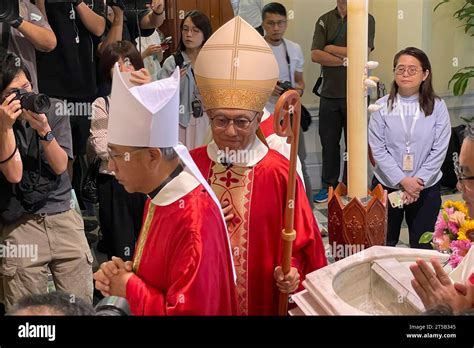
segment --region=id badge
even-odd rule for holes
[[[414,169],[414,154],[412,153],[405,153],[403,156],[403,171],[413,171]]]

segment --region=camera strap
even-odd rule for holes
[[[9,43],[10,37],[10,25],[7,23],[2,23],[2,45],[5,50],[8,50]]]
[[[285,50],[286,59],[289,73],[290,81],[293,85],[293,78],[291,72],[291,64],[290,57],[288,52],[287,45],[284,38],[282,38],[283,43]]]

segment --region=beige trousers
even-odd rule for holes
[[[82,217],[73,209],[51,216],[26,215],[12,225],[0,226],[2,247],[0,272],[1,278],[0,297],[3,291],[3,300],[7,313],[21,297],[32,294],[42,294],[47,292],[48,280],[48,266],[51,271],[56,289],[72,294],[92,303],[93,288],[92,275],[92,266],[93,258],[85,236]]]

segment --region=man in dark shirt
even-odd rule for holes
[[[23,89],[30,93],[32,89],[27,69],[22,65],[18,66],[18,58],[12,54],[5,56],[3,53],[0,57],[0,234],[2,245],[2,262],[0,270],[3,288],[3,301],[7,311],[17,300],[26,295],[46,293],[48,280],[48,266],[52,273],[57,289],[68,292],[92,302],[92,256],[85,235],[81,216],[72,208],[71,197],[71,184],[66,170],[68,159],[72,159],[72,147],[69,121],[59,100],[52,100],[51,107],[46,114],[38,114],[23,108],[19,100],[15,100],[15,89]]]
[[[322,188],[314,197],[314,202],[327,202],[329,186],[336,187],[339,181],[340,169],[340,141],[342,130],[344,130],[344,138],[347,142],[347,109],[346,90],[347,70],[346,66],[347,50],[347,0],[337,0],[337,8],[321,16],[316,22],[312,46],[311,57],[313,62],[321,64],[323,79],[319,110],[319,132],[322,148]],[[368,38],[369,52],[374,49],[375,23],[373,16],[369,15],[369,23]],[[346,167],[344,161],[344,170],[343,181],[346,182]]]
[[[74,179],[73,186],[81,204],[80,185],[86,166],[84,156],[86,152],[90,126],[91,106],[97,95],[96,70],[96,47],[105,29],[105,18],[95,13],[81,0],[77,0],[66,3],[46,2],[38,6],[48,20],[50,25],[57,37],[57,48],[50,53],[37,53],[38,77],[39,87],[42,92],[52,97],[64,100],[65,105],[70,112],[70,120],[72,136],[74,158],[79,160],[81,171],[77,171],[73,177],[72,173],[73,161],[69,161],[68,168],[71,179]]]

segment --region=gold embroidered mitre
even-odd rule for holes
[[[255,29],[240,17],[235,17],[220,28],[212,35],[201,49],[195,64],[194,71],[197,85],[206,109],[229,108],[251,110],[261,112],[273,91],[279,76],[279,67],[273,52],[264,39]]]

